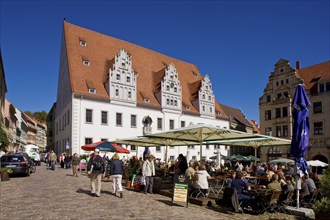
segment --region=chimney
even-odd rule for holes
[[[296,61],[296,69],[300,69],[300,61],[298,61],[300,60]]]

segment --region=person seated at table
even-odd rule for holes
[[[228,178],[227,177],[226,183],[228,187],[231,187],[232,182],[235,178],[236,176],[236,172],[232,172],[231,176]]]
[[[237,171],[236,176],[233,180],[231,184],[231,187],[237,188],[236,189],[239,202],[243,202],[241,204],[241,208],[244,209],[245,207],[251,199],[251,197],[250,196],[243,193],[243,190],[251,190],[250,186],[245,182],[243,180],[243,174],[242,172],[238,172]]]
[[[309,178],[309,176],[303,176],[303,179],[305,179],[305,181],[307,184],[310,194],[314,194],[312,193],[317,189],[315,183],[313,179]]]
[[[304,177],[302,177],[302,180],[300,192],[300,198],[306,201],[309,201],[311,195],[307,184]]]
[[[191,182],[195,174],[194,165],[195,164],[190,163],[188,168],[186,169],[185,174],[185,182],[189,184],[190,186],[192,182]]]
[[[210,178],[211,177],[206,170],[206,166],[204,165],[202,165],[199,170],[197,170],[194,178],[192,179],[196,179],[193,184],[193,188],[200,189],[206,197],[208,194],[209,186],[208,182],[208,178]]]
[[[280,183],[278,181],[278,176],[277,174],[273,174],[271,178],[271,184],[270,182],[267,186],[268,189],[271,189],[277,191],[282,191],[282,189]]]

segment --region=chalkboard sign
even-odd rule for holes
[[[172,205],[175,204],[182,205],[186,205],[184,206],[188,207],[188,184],[184,183],[175,183],[174,186],[172,201]]]

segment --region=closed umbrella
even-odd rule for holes
[[[217,151],[216,159],[215,163],[216,161],[216,169],[222,168],[221,167],[221,156],[219,148]]]
[[[290,153],[295,159],[295,165],[296,163],[295,169],[297,176],[297,208],[299,208],[299,189],[301,189],[301,177],[304,175],[308,175],[307,170],[307,164],[304,158],[306,154],[308,146],[310,127],[308,112],[308,109],[311,104],[303,86],[299,84],[296,88],[294,96],[292,103],[293,127],[292,141],[291,144]]]

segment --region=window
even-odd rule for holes
[[[92,123],[93,122],[92,119],[92,112],[94,112],[90,109],[86,109],[86,120],[85,118],[87,124],[88,123]]]
[[[208,145],[206,145],[206,150],[209,150],[210,148],[210,146]]]
[[[280,85],[279,84],[279,82],[276,82],[276,86]]]
[[[171,104],[170,103],[169,99],[166,100],[167,105]]]
[[[325,91],[324,83],[320,84],[319,85],[319,92],[321,93]]]
[[[175,156],[170,156],[169,159],[170,161],[174,161],[175,160]]]
[[[94,143],[93,142],[93,139],[91,138],[85,138],[85,145],[90,144]]]
[[[313,105],[313,112],[316,113],[322,113],[322,102],[314,102]]]
[[[144,103],[150,103],[150,99],[148,98],[144,98]]]
[[[276,118],[280,118],[281,116],[281,108],[276,108]]]
[[[158,130],[162,130],[162,118],[157,118],[157,128]]]
[[[86,42],[82,40],[80,40],[80,46],[87,46]]]
[[[270,120],[271,118],[271,110],[266,110],[265,113],[265,120]]]
[[[211,96],[208,96],[208,100],[211,101]]]
[[[202,99],[205,99],[205,94],[203,94],[202,97]]]
[[[314,134],[317,135],[323,134],[323,122],[314,122]]]
[[[185,127],[185,121],[181,121],[181,127]]]
[[[101,124],[107,124],[108,122],[107,118],[108,112],[106,111],[101,111]]]
[[[177,92],[177,87],[174,87],[174,92]]]
[[[131,99],[131,91],[128,91],[128,98]]]
[[[268,154],[269,153],[270,154],[281,154],[281,151],[279,147],[273,147],[269,148]]]
[[[284,125],[283,128],[283,137],[288,137],[288,125]]]
[[[269,95],[267,95],[267,102],[270,102],[271,100],[271,96]]]
[[[90,64],[91,63],[87,60],[83,60],[83,65],[89,66]]]
[[[174,129],[174,120],[169,120],[170,130]]]
[[[116,80],[120,80],[120,74],[118,72],[116,75]]]
[[[96,90],[94,89],[89,89],[89,93],[94,94],[96,94]]]
[[[130,83],[130,76],[127,76],[126,82],[129,83]]]
[[[136,127],[136,115],[131,115],[131,127]]]
[[[166,86],[166,91],[169,91],[170,89],[169,85]]]
[[[194,149],[196,147],[193,145],[188,145],[188,149]]]
[[[177,106],[177,100],[174,100],[174,106]]]
[[[156,152],[161,152],[161,147],[160,146],[156,146]]]
[[[289,82],[289,79],[286,79],[286,84],[290,83]]]
[[[211,106],[210,108],[210,113],[214,112],[213,111],[213,108]]]
[[[276,137],[281,137],[281,126],[276,126]]]
[[[326,82],[326,91],[330,91],[330,82]]]
[[[202,112],[205,112],[205,106],[202,106]]]
[[[118,97],[119,95],[119,89],[116,89],[115,92],[115,96]]]
[[[281,79],[281,85],[285,84],[284,83],[283,79],[282,81]]]
[[[135,145],[131,145],[131,151],[136,151],[136,146]]]
[[[272,128],[271,127],[267,127],[266,129],[265,127],[265,134],[269,136],[272,136]]]
[[[69,125],[70,121],[70,110],[68,110],[67,115],[67,125]]]
[[[122,113],[116,113],[116,125],[118,126],[122,126]]]
[[[284,97],[288,97],[288,92],[286,91],[284,92],[283,93]]]
[[[171,98],[170,103],[170,105],[173,106],[173,100]]]
[[[185,106],[186,111],[187,110],[190,110],[190,106]]]
[[[282,97],[282,93],[278,93],[277,96],[278,100],[279,99]]]
[[[282,117],[287,117],[288,115],[288,108],[287,107],[283,107],[282,110]]]

